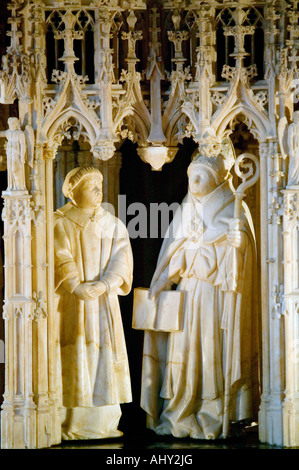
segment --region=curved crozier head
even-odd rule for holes
[[[64,181],[62,189],[63,194],[72,201],[74,205],[80,208],[88,210],[94,210],[102,201],[102,185],[103,177],[101,173],[97,168],[91,167],[80,167],[72,170],[68,173]]]
[[[7,122],[8,122],[9,129],[11,130],[15,130],[20,129],[20,125],[19,120],[17,117],[10,117]]]
[[[189,189],[195,197],[203,197],[215,190],[218,186],[224,182],[227,177],[227,171],[225,167],[223,159],[220,155],[213,157],[202,156],[198,152],[194,154],[194,158],[189,166],[187,171],[189,182]]]

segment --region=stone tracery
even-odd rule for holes
[[[27,215],[24,231],[18,232],[33,269],[24,286],[23,299],[16,297],[10,276],[21,265],[15,257],[5,271],[5,299],[6,335],[10,336],[17,326],[10,318],[23,318],[29,330],[32,317],[37,323],[37,333],[23,338],[28,357],[27,381],[34,377],[35,389],[14,394],[12,382],[8,381],[2,412],[2,447],[46,447],[59,442],[59,426],[53,357],[53,342],[55,338],[53,272],[52,259],[53,161],[64,139],[85,140],[90,144],[89,157],[97,167],[112,164],[124,138],[137,142],[139,156],[155,170],[172,161],[185,136],[191,137],[207,155],[214,156],[235,127],[236,120],[243,122],[258,142],[261,172],[260,188],[261,244],[263,375],[263,392],[259,420],[261,442],[291,446],[299,445],[299,384],[293,379],[298,362],[292,360],[292,345],[298,343],[298,286],[295,281],[298,269],[293,262],[298,259],[297,225],[292,222],[298,215],[297,186],[287,187],[288,157],[279,138],[279,122],[291,123],[298,96],[298,1],[225,1],[172,0],[147,4],[144,0],[73,0],[56,2],[49,0],[11,0],[7,7],[10,11],[10,44],[2,58],[0,78],[0,103],[11,104],[18,100],[18,112],[22,128],[32,125],[35,135],[34,167],[26,171],[27,194],[18,197],[12,192],[4,197],[4,237],[6,258],[11,256],[12,215],[22,206]],[[42,375],[30,361],[33,350],[46,370]],[[6,344],[7,370],[12,368],[11,350],[14,346],[11,338]],[[14,417],[17,409],[22,411],[24,418],[21,424],[17,424]],[[115,174],[111,175],[108,185],[118,178],[119,165],[115,165]],[[40,243],[47,245],[46,254],[37,250]],[[260,61],[258,50],[264,46],[264,58]],[[277,352],[277,342],[287,345]],[[42,347],[43,341],[49,345],[46,352]]]

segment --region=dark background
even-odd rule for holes
[[[186,194],[188,185],[187,174],[187,168],[196,145],[191,139],[185,139],[183,145],[179,145],[179,149],[172,163],[165,164],[161,171],[152,171],[150,165],[143,162],[137,154],[136,147],[132,142],[126,141],[121,148],[123,159],[122,167],[120,173],[120,194],[126,195],[127,205],[136,202],[144,203],[149,214],[150,203],[160,203],[165,202],[170,205],[174,202],[180,203]],[[126,339],[132,383],[133,402],[122,406],[123,413],[119,428],[127,433],[136,433],[136,428],[142,433],[145,427],[145,413],[140,407],[140,395],[143,340],[143,332],[132,329],[133,288],[138,287],[149,287],[155,268],[163,238],[158,238],[141,238],[131,239],[134,261],[134,270],[133,287],[131,293],[124,298],[119,296]],[[127,223],[131,220],[127,217]]]

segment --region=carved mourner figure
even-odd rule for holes
[[[288,140],[289,162],[288,185],[299,185],[299,111],[295,111],[293,115],[293,123],[289,125],[288,132]]]
[[[58,310],[60,317],[60,344],[63,405],[65,414],[62,430],[64,439],[81,439],[115,437],[121,435],[118,425],[121,414],[120,403],[131,402],[131,386],[125,341],[118,299],[117,295],[127,295],[131,288],[133,263],[128,233],[122,222],[103,209],[101,205],[102,197],[102,174],[96,169],[91,167],[74,169],[67,175],[63,185],[63,194],[72,200],[55,212],[55,275],[56,291],[59,296]]]
[[[8,122],[9,130],[0,133],[0,137],[6,137],[7,141],[7,149],[6,147],[7,161],[8,185],[7,191],[26,191],[25,176],[25,164],[26,160],[31,167],[33,164],[33,157],[32,153],[34,137],[32,127],[28,125],[26,127],[25,132],[21,130],[20,126],[19,119],[15,117],[9,117]]]
[[[257,356],[256,311],[253,307],[253,283],[255,243],[249,221],[245,215],[248,209],[243,206],[242,217],[244,224],[242,230],[231,229],[231,221],[234,216],[234,196],[229,184],[221,157],[205,157],[197,155],[188,168],[189,186],[188,193],[167,232],[160,253],[151,285],[151,296],[157,299],[160,292],[169,289],[175,284],[178,291],[184,291],[184,305],[181,331],[167,333],[163,332],[145,331],[142,379],[141,405],[147,414],[147,426],[158,434],[201,439],[213,439],[226,436],[228,432],[223,430],[224,422],[245,420],[253,417],[253,397],[256,393],[256,366]],[[228,334],[231,339],[228,348]]]

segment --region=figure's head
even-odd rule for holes
[[[189,166],[187,172],[189,180],[189,189],[192,194],[197,198],[201,198],[207,195],[213,191],[221,184],[225,181],[227,173],[225,169],[223,160],[221,156],[213,157],[199,156],[201,155],[196,154],[196,156]]]
[[[76,207],[88,210],[94,210],[102,201],[102,183],[103,177],[101,173],[98,169],[91,167],[80,167],[72,170],[68,173],[63,184],[62,191],[65,196],[70,199]]]
[[[9,129],[12,130],[16,130],[20,128],[19,119],[16,117],[10,117],[7,122],[8,122]]]

